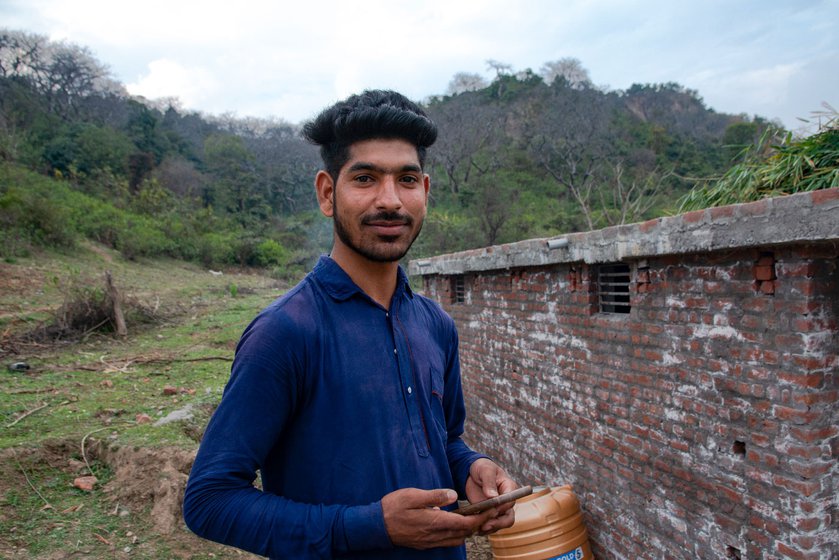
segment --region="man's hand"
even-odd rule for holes
[[[471,465],[470,472],[465,488],[468,500],[473,503],[494,497],[511,491],[517,488],[518,484],[510,478],[503,469],[489,459],[480,458]],[[513,507],[514,503],[507,503],[488,511],[494,513],[480,526],[480,534],[490,534],[504,528],[512,526],[515,521]]]
[[[447,489],[425,490],[409,488],[395,491],[384,496],[381,501],[386,529],[393,545],[419,549],[458,546],[463,544],[466,538],[478,532],[499,510],[493,509],[478,515],[464,516],[439,509],[458,500],[456,491]]]

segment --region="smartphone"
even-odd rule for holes
[[[532,486],[524,486],[510,492],[482,501],[464,506],[460,508],[453,510],[453,513],[464,515],[472,515],[480,513],[497,506],[511,502],[531,494],[532,490]]]

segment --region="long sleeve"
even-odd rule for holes
[[[251,330],[243,336],[222,401],[208,426],[191,472],[184,499],[184,517],[191,530],[205,538],[271,557],[326,558],[352,550],[391,547],[384,526],[380,503],[351,506],[303,504],[253,487],[258,469],[262,468],[295,409],[299,388],[299,373],[290,370],[295,366],[293,353],[275,349],[276,345],[266,344],[265,337]]]

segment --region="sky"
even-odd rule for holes
[[[331,103],[367,88],[393,88],[419,101],[443,93],[456,72],[478,73],[491,80],[493,73],[486,64],[489,59],[511,65],[514,71],[531,69],[537,73],[544,63],[567,57],[579,59],[596,85],[618,91],[637,83],[676,82],[698,92],[707,106],[718,112],[764,116],[797,131],[826,102],[839,110],[839,0],[711,0],[676,2],[672,0],[351,0],[234,0],[146,0],[132,3],[112,0],[0,0],[0,27],[31,32],[85,46],[133,94],[149,98],[178,97],[183,108],[213,114],[280,118],[295,124],[310,118]]]

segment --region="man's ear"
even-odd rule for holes
[[[324,216],[329,217],[333,217],[334,207],[333,199],[335,186],[331,175],[324,170],[320,170],[316,175],[315,180],[315,185],[317,198],[320,209]]]
[[[430,178],[429,174],[423,174],[423,184],[426,196],[426,200],[427,199],[430,189]]]

